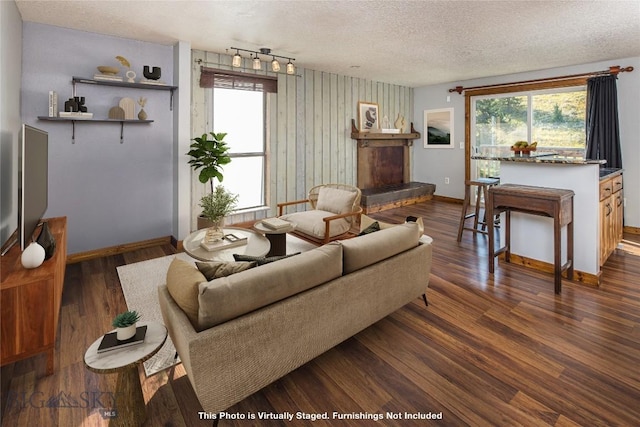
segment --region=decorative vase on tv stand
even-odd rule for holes
[[[129,339],[136,335],[136,328],[137,322],[140,318],[139,314],[135,311],[127,311],[117,315],[112,322],[112,326],[116,328],[116,337],[118,341],[124,341]]]

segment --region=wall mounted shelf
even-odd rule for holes
[[[131,88],[140,89],[151,90],[170,91],[170,111],[173,107],[173,99],[174,91],[179,88],[175,86],[157,84],[137,83],[132,83],[124,81],[117,81],[99,80],[74,76],[72,77],[73,91],[73,96],[76,96],[76,84],[87,84],[107,86]]]
[[[72,144],[75,144],[75,126],[76,122],[91,123],[120,123],[121,130],[120,133],[120,143],[123,144],[123,132],[124,124],[148,124],[154,122],[154,120],[142,120],[132,119],[128,120],[112,119],[79,119],[64,117],[58,117],[38,116],[38,119],[41,120],[59,122],[72,122]]]

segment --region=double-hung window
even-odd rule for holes
[[[573,87],[473,96],[471,100],[471,149],[473,153],[490,156],[509,156],[511,146],[517,141],[537,142],[537,150],[571,156],[583,156],[585,147],[586,86]],[[474,175],[478,177],[486,177],[499,176],[499,162],[481,160],[473,163],[476,168]]]
[[[230,148],[228,153],[232,160],[223,169],[224,180],[222,184],[227,190],[239,195],[237,210],[257,208],[266,205],[266,195],[267,147],[268,95],[276,91],[277,81],[272,78],[221,70],[215,70],[203,68],[200,85],[210,89],[206,91],[214,133],[227,132],[225,140]]]

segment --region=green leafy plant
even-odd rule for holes
[[[133,325],[140,319],[140,315],[135,311],[127,311],[117,315],[113,320],[112,326],[118,328],[122,328],[127,327]]]
[[[202,197],[199,204],[203,210],[201,215],[213,222],[217,222],[233,211],[237,204],[238,198],[239,196],[228,191],[222,186],[218,184],[212,192]]]
[[[204,134],[200,137],[192,138],[193,143],[190,146],[190,150],[187,154],[192,158],[188,162],[196,172],[200,169],[199,180],[202,184],[209,182],[212,194],[214,190],[214,179],[217,179],[220,183],[223,181],[222,166],[230,163],[231,159],[227,153],[229,148],[224,139],[228,133],[218,133],[210,132],[208,135]],[[210,135],[213,139],[208,139]]]

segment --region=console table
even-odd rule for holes
[[[2,332],[1,336],[0,357],[1,365],[15,362],[43,352],[47,352],[46,374],[51,375],[54,370],[54,357],[56,337],[66,265],[66,217],[59,217],[45,220],[56,240],[56,247],[54,256],[35,269],[26,269],[20,264],[21,251],[19,245],[14,246],[2,259],[1,266],[0,297]]]
[[[568,279],[573,280],[573,202],[574,192],[571,190],[508,184],[490,187],[486,209],[486,217],[491,218],[500,213],[505,212],[505,246],[495,251],[495,244],[494,225],[493,221],[488,221],[489,251],[489,272],[494,273],[495,256],[505,252],[505,262],[510,262],[510,212],[517,212],[553,218],[554,250],[554,285],[556,294],[561,293],[562,272],[566,270]],[[567,226],[567,261],[563,266],[561,262],[561,230],[562,226]]]

